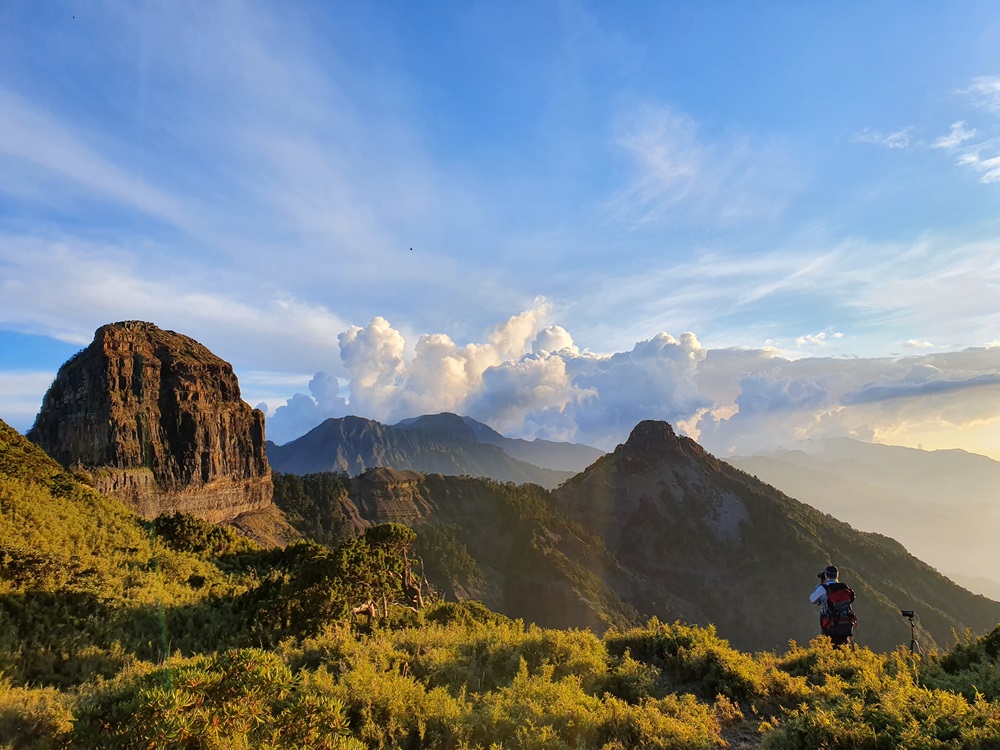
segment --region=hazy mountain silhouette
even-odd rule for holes
[[[835,439],[812,445],[809,452],[785,451],[763,456],[732,458],[731,463],[793,496],[862,529],[884,533],[902,542],[917,556],[980,593],[1000,597],[1000,576],[994,569],[997,530],[1000,526],[1000,507],[996,502],[1000,487],[1000,462],[961,450],[931,451],[873,444],[847,439]]]
[[[280,446],[268,442],[267,457],[275,471],[303,474],[329,471],[359,474],[370,468],[384,467],[433,473],[487,477],[501,481],[538,484],[544,487],[553,488],[574,474],[574,470],[558,470],[553,466],[583,466],[602,454],[596,449],[582,445],[508,439],[488,427],[469,418],[447,413],[412,418],[391,426],[358,417],[328,419],[302,437]]]

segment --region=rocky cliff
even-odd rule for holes
[[[264,415],[242,401],[238,382],[231,366],[192,338],[144,322],[126,321],[98,328],[93,343],[62,365],[28,437],[59,462],[88,478],[99,491],[120,498],[144,517],[181,510],[215,523],[270,506],[273,488],[265,452]]]

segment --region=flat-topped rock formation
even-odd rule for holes
[[[264,414],[242,401],[238,382],[231,366],[192,338],[144,322],[128,321],[101,326],[90,345],[64,364],[44,399],[42,409],[27,436],[61,464],[87,478],[99,491],[120,498],[145,518],[180,510],[213,522],[226,522],[243,513],[269,507],[274,489],[265,452]]]

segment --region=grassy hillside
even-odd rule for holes
[[[848,748],[984,748],[1000,746],[1000,630],[920,660],[904,652],[834,651],[823,641],[755,655],[736,651],[709,628],[651,620],[644,625],[609,629],[600,637],[590,631],[539,628],[495,614],[480,604],[434,602],[417,610],[390,606],[370,620],[349,615],[360,591],[383,591],[395,599],[401,549],[414,541],[406,528],[388,524],[330,546],[302,544],[275,551],[262,550],[224,530],[178,514],[146,523],[80,484],[0,422],[0,748],[407,748],[543,748],[580,750],[758,748],[769,750]]]

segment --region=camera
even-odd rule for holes
[[[909,618],[911,619],[916,616],[914,610],[900,610],[901,616],[905,618]]]

